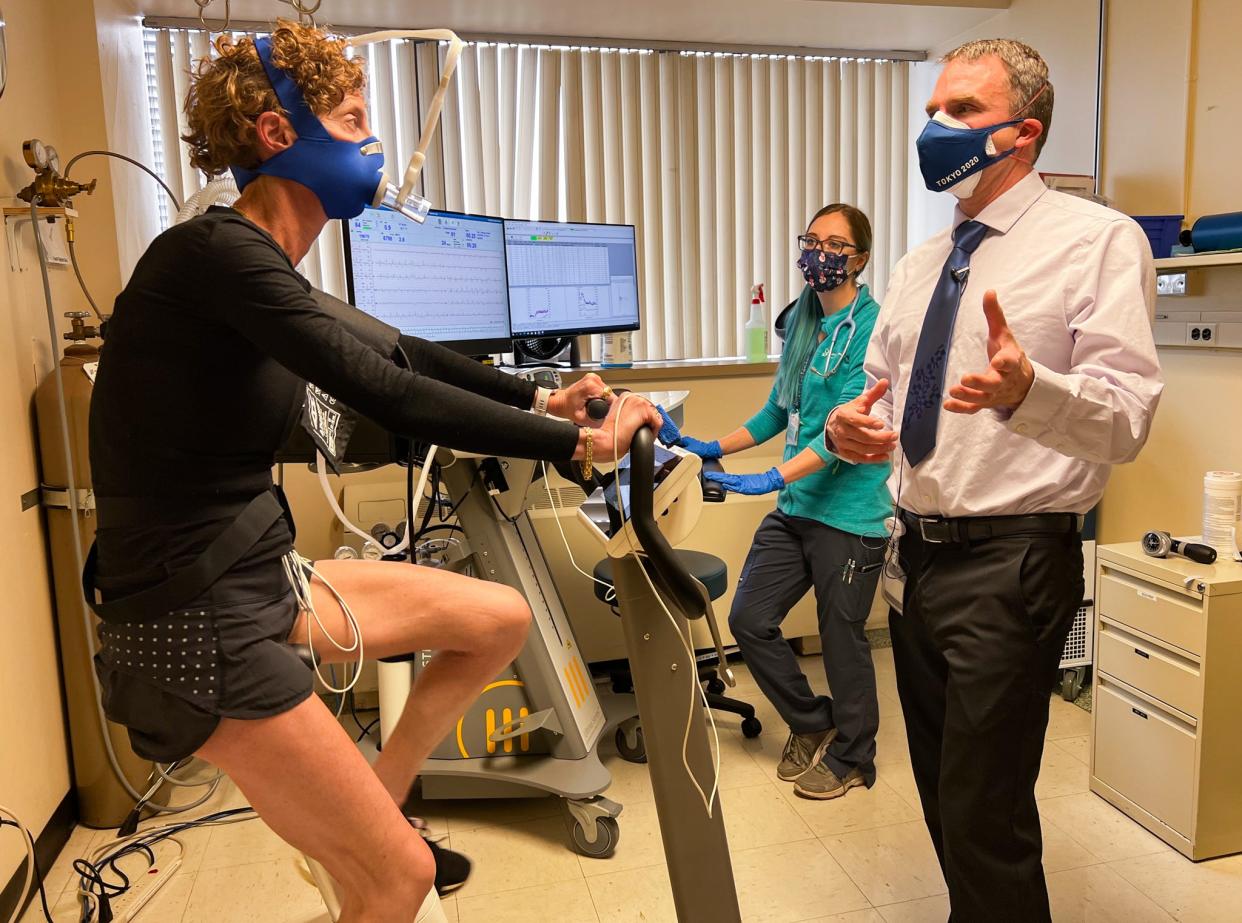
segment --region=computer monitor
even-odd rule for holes
[[[497,218],[432,210],[421,224],[392,211],[367,208],[359,217],[345,220],[344,236],[348,298],[355,306],[408,334],[439,343],[471,356],[510,350],[511,346],[503,220]]]
[[[636,330],[640,327],[635,236],[634,226],[542,221],[505,220],[505,247],[508,270],[509,304],[513,338],[532,338]]]

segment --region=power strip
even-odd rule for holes
[[[173,838],[157,842],[151,847],[156,861],[151,867],[146,866],[146,856],[140,853],[127,856],[118,863],[133,884],[128,891],[111,901],[111,906],[116,923],[138,920],[143,909],[159,891],[166,884],[176,875],[182,863],[184,851],[182,844]]]

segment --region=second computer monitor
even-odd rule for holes
[[[509,305],[512,333],[515,338],[564,336],[639,329],[639,307],[634,226],[540,221],[505,220],[505,246],[508,269]]]

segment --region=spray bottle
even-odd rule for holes
[[[749,319],[744,326],[744,339],[747,361],[752,363],[767,361],[769,353],[768,340],[768,325],[764,310],[763,283],[756,283],[751,290],[752,297]]]

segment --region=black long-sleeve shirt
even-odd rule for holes
[[[298,423],[307,380],[392,432],[451,448],[532,458],[569,459],[579,436],[573,424],[530,415],[514,408],[530,408],[534,386],[413,337],[399,338],[414,371],[403,369],[324,306],[272,237],[233,209],[212,208],[204,215],[169,230],[152,242],[117,301],[102,354],[91,407],[90,446],[93,486],[99,497],[160,497],[191,510],[195,504],[248,499],[270,487],[274,455]],[[102,521],[99,535],[100,573],[119,575],[193,556],[220,528],[113,529]]]

